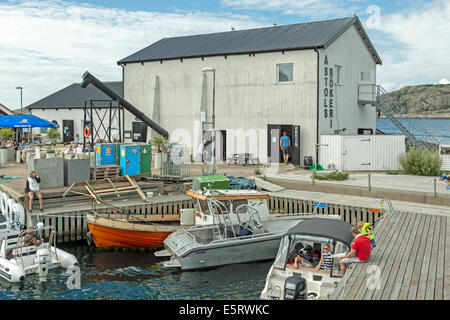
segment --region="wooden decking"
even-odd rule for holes
[[[377,246],[372,252],[371,258],[368,263],[352,265],[332,295],[329,299],[361,300],[450,300],[450,217],[437,215],[400,212],[385,218],[381,225],[377,226],[374,233]]]

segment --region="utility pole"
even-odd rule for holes
[[[207,67],[202,69],[202,72],[213,72],[213,92],[212,113],[212,128],[213,126],[212,133],[212,144],[211,165],[211,174],[214,175],[215,173],[215,147],[216,149],[215,140],[216,136],[215,131],[215,76],[216,68]]]

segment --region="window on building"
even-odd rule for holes
[[[340,66],[336,65],[335,68],[336,77],[335,84],[340,85],[342,84],[342,66]]]
[[[281,64],[277,65],[277,77],[278,77],[277,81],[280,83],[293,82],[293,64]]]
[[[48,128],[42,127],[40,129],[40,134],[46,134],[48,130]]]
[[[370,81],[372,80],[371,73],[370,71],[362,71],[360,75],[360,80],[363,81]]]

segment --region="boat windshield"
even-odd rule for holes
[[[287,255],[289,247],[289,236],[285,236],[281,239],[277,255],[274,262],[273,266],[278,269],[282,269],[284,270],[286,262]]]

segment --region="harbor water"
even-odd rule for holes
[[[433,118],[413,119],[399,118],[399,120],[403,125],[420,139],[421,137],[421,133],[418,127],[424,128],[434,139],[441,141],[441,144],[450,144],[450,119],[440,118]],[[392,121],[386,118],[376,119],[376,128],[380,130],[386,134],[402,134],[402,132],[396,127]]]
[[[263,289],[266,277],[272,262],[252,263],[226,266],[210,270],[183,272],[176,270],[165,269],[159,264],[165,258],[155,258],[153,251],[106,251],[88,247],[84,241],[58,246],[62,249],[75,255],[80,265],[81,276],[79,289],[75,288],[70,289],[68,285],[69,275],[62,269],[50,270],[47,282],[39,282],[36,275],[29,275],[23,284],[11,284],[0,278],[0,299],[14,300],[18,299],[39,300],[90,300],[101,299],[114,300],[118,299],[137,300],[206,300],[210,299],[219,300],[257,300]]]

